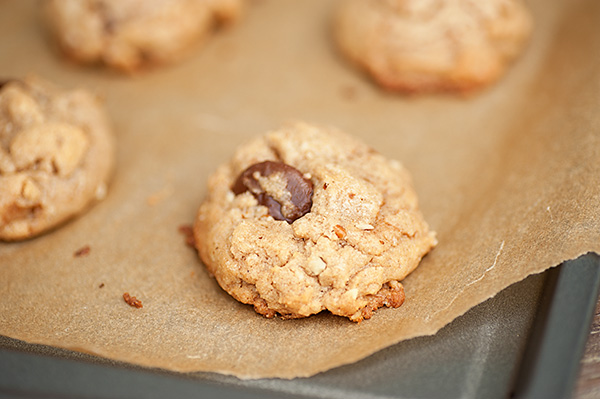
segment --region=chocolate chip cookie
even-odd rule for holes
[[[44,2],[46,19],[51,31],[65,54],[74,60],[84,63],[101,63],[129,72],[151,65],[169,63],[180,59],[207,36],[216,24],[233,22],[239,18],[243,0],[48,0]]]
[[[425,92],[440,91],[469,92],[490,84],[501,77],[510,63],[520,54],[531,32],[532,21],[529,13],[522,0],[346,0],[340,5],[335,22],[335,38],[343,54],[371,76],[384,88],[407,92]]]
[[[101,104],[98,98],[83,90],[63,90],[39,78],[30,78],[5,81],[0,85],[0,240],[18,240],[32,237],[61,223],[84,210],[93,201],[104,197],[114,161],[114,139]]]
[[[370,318],[374,310],[382,306],[399,307],[404,301],[403,279],[417,267],[421,260],[436,244],[436,239],[419,210],[417,198],[408,173],[399,162],[388,160],[371,148],[348,135],[335,129],[296,123],[258,137],[238,149],[230,162],[221,166],[209,180],[207,197],[200,207],[194,226],[195,242],[201,258],[221,287],[240,302],[252,304],[257,312],[268,317],[300,318],[326,310],[354,321]]]

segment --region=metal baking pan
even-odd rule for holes
[[[182,374],[143,368],[56,348],[29,344],[0,335],[0,398],[156,398],[175,397],[198,398],[208,397],[247,398],[446,398],[569,398],[572,392],[596,303],[600,282],[600,256],[589,254],[538,275],[534,275],[506,289],[493,298],[477,306],[433,336],[413,339],[392,346],[356,363],[330,370],[312,377],[289,380],[272,379],[243,381],[233,377],[207,373]]]

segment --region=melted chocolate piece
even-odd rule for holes
[[[277,220],[284,220],[290,223],[303,216],[310,211],[312,205],[313,185],[311,181],[307,179],[296,168],[281,162],[266,161],[252,165],[242,172],[232,187],[232,191],[237,195],[249,190],[260,204],[267,207],[270,215]],[[265,192],[254,174],[267,178],[278,175],[285,180],[286,184],[285,189],[290,195],[291,206],[282,206],[283,199],[273,197],[274,193]]]

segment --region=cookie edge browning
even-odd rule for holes
[[[368,303],[362,308],[352,315],[342,315],[331,313],[339,316],[346,317],[351,321],[358,323],[371,318],[376,310],[384,306],[391,308],[397,308],[403,305],[406,298],[404,288],[401,282],[394,280],[383,284],[381,289],[375,294],[367,296]],[[281,314],[270,308],[264,299],[257,295],[253,301],[245,303],[253,306],[256,313],[260,314],[267,318],[273,318],[278,315],[283,319],[295,319],[309,317],[301,314],[291,313]]]
[[[54,205],[52,213],[42,212],[34,217],[30,218],[27,224],[27,231],[15,230],[14,221],[0,226],[0,241],[10,242],[21,241],[34,238],[54,230],[85,213],[98,202],[104,199],[115,171],[116,143],[115,135],[103,103],[100,97],[85,89],[79,88],[69,89],[61,87],[36,75],[30,75],[18,80],[18,84],[25,84],[33,90],[41,90],[54,96],[67,94],[81,96],[85,102],[77,104],[93,115],[93,120],[86,121],[86,125],[91,128],[84,129],[90,143],[74,173],[64,180],[71,180],[71,185],[78,188],[77,196],[72,192],[64,192],[62,196],[49,196],[49,201]],[[56,203],[63,203],[62,207],[56,207]]]

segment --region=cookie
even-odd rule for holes
[[[336,129],[296,123],[258,137],[238,149],[230,162],[219,167],[209,180],[207,197],[200,207],[194,225],[195,242],[201,259],[222,288],[240,302],[253,305],[256,312],[268,317],[301,318],[326,310],[354,321],[370,318],[374,310],[382,306],[399,307],[404,301],[403,279],[416,268],[420,261],[436,244],[435,234],[430,231],[418,207],[418,200],[407,171],[399,162],[388,160],[363,143]]]
[[[25,79],[5,81],[0,87],[0,240],[19,240],[32,237],[54,227],[86,209],[93,201],[101,199],[105,196],[114,161],[114,139],[101,104],[97,97],[81,89],[67,91],[39,78],[31,77]]]
[[[347,0],[342,2],[337,12],[334,24],[335,39],[342,53],[350,60],[373,77],[380,86],[394,91],[411,92],[425,92],[446,91],[467,93],[495,82],[503,75],[510,64],[523,50],[532,29],[532,21],[529,13],[522,0]]]
[[[241,12],[242,0],[47,0],[44,5],[46,19],[51,32],[66,55],[80,63],[102,63],[121,70],[131,72],[151,65],[169,63],[179,60],[206,37],[217,23],[227,23],[237,20]]]

